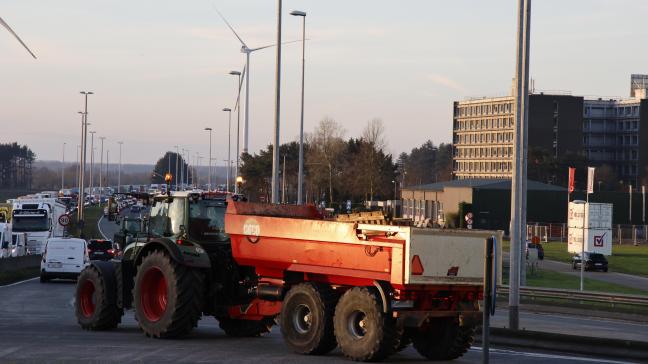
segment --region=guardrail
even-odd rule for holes
[[[566,299],[580,301],[614,304],[620,304],[640,306],[648,306],[648,296],[617,294],[583,291],[560,289],[529,287],[520,287],[520,295],[532,298]],[[509,291],[509,286],[499,286],[497,292],[499,294],[503,294],[508,295]]]

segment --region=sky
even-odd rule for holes
[[[0,143],[15,142],[28,145],[41,160],[60,160],[64,148],[67,162],[75,160],[80,137],[81,90],[93,91],[88,103],[90,130],[105,138],[105,147],[114,162],[118,154],[118,141],[123,141],[123,163],[151,164],[176,145],[201,155],[205,165],[210,146],[205,126],[214,128],[212,157],[222,165],[227,157],[228,116],[221,108],[233,108],[236,98],[236,78],[227,73],[244,68],[244,58],[238,41],[213,9],[218,8],[251,48],[276,42],[276,0],[56,0],[5,0],[0,3],[0,16],[17,32],[39,58],[34,60],[9,33],[0,28]],[[340,123],[347,137],[358,137],[369,119],[383,119],[388,152],[399,155],[431,139],[436,144],[451,141],[452,102],[470,97],[509,95],[514,69],[517,0],[415,0],[403,1],[361,0],[283,0],[283,41],[301,39],[301,19],[288,14],[293,8],[307,12],[305,131],[310,131],[326,116]],[[535,0],[532,6],[530,72],[537,90],[569,92],[584,96],[628,97],[630,73],[648,73],[648,28],[643,26],[648,10],[648,2],[632,0]],[[251,55],[250,102],[250,150],[253,154],[273,141],[275,49],[267,48]],[[298,140],[301,84],[301,42],[282,46],[281,143]],[[232,157],[235,153],[236,114],[232,115]]]

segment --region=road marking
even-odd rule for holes
[[[9,287],[17,285],[31,281],[38,279],[39,279],[39,277],[36,277],[21,281],[6,285],[0,285],[0,288],[7,287]]]
[[[103,214],[98,221],[97,224],[98,229],[103,237],[104,240],[108,240],[108,239],[101,228],[101,222],[104,218]]]
[[[632,362],[609,360],[594,358],[581,357],[568,355],[547,354],[541,353],[523,352],[511,350],[500,349],[496,349],[490,348],[490,353],[498,354],[523,356],[539,358],[551,359],[570,360],[577,361],[598,363],[615,364],[632,364]],[[482,352],[482,348],[480,347],[474,346],[470,348],[471,351]]]

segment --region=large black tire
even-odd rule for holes
[[[459,326],[458,320],[454,318],[442,318],[433,320],[425,330],[415,330],[411,331],[411,335],[414,348],[423,356],[431,360],[452,360],[462,356],[470,347],[474,341],[475,330],[475,326]]]
[[[89,266],[82,271],[77,280],[75,300],[75,313],[78,322],[84,330],[107,330],[114,329],[121,321],[123,314],[123,309],[118,308],[114,300],[109,299],[108,288],[106,277],[103,277],[98,269],[93,266]]]
[[[294,352],[302,354],[320,355],[328,353],[337,346],[334,332],[333,319],[337,296],[329,286],[306,283],[302,283],[292,287],[284,298],[280,318],[281,331],[285,342]]]
[[[266,318],[259,320],[248,320],[225,318],[219,318],[219,326],[228,336],[235,337],[259,337],[270,332],[274,322],[274,318]]]
[[[412,342],[411,336],[409,332],[409,330],[404,330],[406,329],[402,328],[398,330],[397,329],[396,339],[394,348],[394,352],[400,352],[406,349]]]
[[[393,353],[397,345],[397,337],[395,321],[391,316],[390,312],[384,313],[380,297],[374,288],[356,287],[347,291],[340,299],[336,307],[334,319],[335,335],[339,346],[346,357],[356,361],[380,361]]]
[[[135,317],[144,333],[148,336],[158,338],[175,338],[185,336],[194,328],[201,317],[204,298],[204,275],[198,270],[178,264],[161,251],[153,251],[144,257],[138,268],[133,290]]]

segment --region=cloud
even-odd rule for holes
[[[458,82],[448,77],[442,75],[436,74],[430,74],[426,77],[433,83],[437,85],[443,86],[450,89],[458,92],[465,93],[466,88]]]

